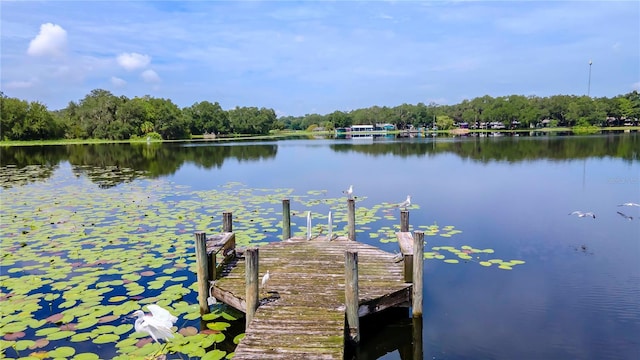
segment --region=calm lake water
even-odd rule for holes
[[[4,170],[29,169],[20,176],[3,176],[2,208],[11,207],[12,196],[22,188],[48,188],[55,192],[55,179],[73,174],[77,178],[90,180],[88,193],[108,192],[123,186],[155,179],[195,191],[208,191],[231,183],[254,189],[292,189],[291,196],[305,196],[315,191],[326,197],[340,198],[342,190],[353,184],[358,208],[373,208],[382,204],[381,214],[397,214],[390,204],[402,202],[409,194],[415,206],[409,210],[412,231],[436,224],[442,229],[448,225],[462,232],[449,236],[426,236],[425,252],[441,245],[495,250],[490,258],[525,261],[509,270],[482,266],[476,260],[452,264],[436,259],[425,259],[424,322],[423,337],[424,359],[640,359],[640,207],[617,206],[626,202],[640,203],[640,136],[636,133],[587,136],[485,137],[456,138],[302,139],[257,142],[211,143],[206,142],[126,145],[81,145],[3,148],[0,160]],[[365,338],[361,358],[401,359],[398,348],[407,342],[406,324],[392,324],[385,328],[375,329]],[[398,221],[380,216],[358,232],[358,239],[394,253],[398,244],[370,234],[380,228],[397,226]],[[280,232],[267,232],[262,241],[278,241]],[[577,210],[596,214],[596,218],[567,215]],[[106,178],[100,169],[111,169],[121,176]],[[332,206],[316,205],[313,210],[324,215]],[[381,333],[388,343],[383,350],[376,350]],[[281,208],[269,203],[278,218]],[[192,239],[191,229],[181,236]],[[203,207],[216,207],[203,201]],[[3,247],[13,241],[4,239]],[[291,208],[301,212],[308,208]]]

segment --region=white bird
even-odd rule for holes
[[[264,289],[270,277],[270,274],[268,269],[266,273],[262,278],[261,285],[261,287]]]
[[[640,207],[640,204],[635,203],[631,202],[627,202],[627,203],[620,204],[617,206],[633,206]]]
[[[403,208],[406,210],[411,204],[411,197],[412,196],[408,195],[405,201],[399,204],[398,203],[398,207]]]
[[[595,219],[596,217],[594,213],[590,212],[585,212],[587,213],[580,211],[574,211],[568,215],[577,215],[577,216],[582,218],[583,217],[591,217]]]
[[[347,195],[350,200],[352,198],[353,190],[353,185],[350,185],[348,189],[343,191],[343,193]]]
[[[136,332],[141,332],[149,334],[156,342],[160,343],[160,340],[166,340],[174,337],[172,328],[178,317],[173,316],[169,311],[155,304],[152,304],[147,306],[147,307],[151,314],[146,314],[141,310],[137,310],[131,315],[137,318],[134,325]]]
[[[328,233],[327,237],[329,241],[331,241],[333,236],[332,231],[333,226],[332,221],[332,213],[333,212],[329,211],[328,216]]]
[[[311,213],[312,212],[308,211],[307,216],[307,229],[306,240],[310,240],[311,238],[311,227],[312,229],[311,220]]]
[[[633,216],[629,216],[623,213],[618,211],[617,214],[618,214],[628,220],[633,220]]]

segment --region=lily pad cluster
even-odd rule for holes
[[[424,259],[435,259],[444,261],[445,263],[456,264],[461,262],[475,262],[486,267],[494,266],[503,270],[512,270],[514,266],[524,264],[526,262],[522,260],[511,260],[507,261],[500,259],[487,259],[488,254],[494,254],[495,250],[490,248],[482,249],[474,248],[468,245],[464,245],[459,248],[452,246],[437,246],[431,247],[432,251],[424,252]],[[456,257],[447,257],[447,253],[454,256]]]

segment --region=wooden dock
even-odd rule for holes
[[[414,340],[414,356],[422,357],[421,342],[423,232],[416,232],[415,240],[408,231],[408,211],[401,211],[401,232],[397,234],[400,245],[401,256],[355,241],[355,208],[353,199],[348,200],[348,237],[290,238],[289,203],[286,198],[283,202],[283,241],[270,243],[256,248],[236,249],[231,214],[223,212],[223,233],[207,238],[206,233],[196,232],[196,248],[198,287],[198,299],[202,314],[209,312],[209,295],[246,314],[245,336],[236,347],[234,359],[343,359],[348,345],[360,342],[360,318],[393,307],[411,307],[414,320]],[[259,281],[269,270],[270,277],[264,287],[260,286]],[[409,244],[414,239],[416,246]]]
[[[342,359],[344,355],[345,335],[345,251],[358,252],[359,300],[358,316],[364,316],[394,306],[409,306],[412,285],[403,281],[403,264],[394,262],[394,255],[368,245],[348,240],[335,240],[331,241],[313,240],[292,240],[268,244],[259,248],[260,276],[269,270],[270,278],[265,289],[260,290],[260,305],[245,332],[245,337],[237,347],[234,359],[273,359],[288,358],[321,359]],[[214,297],[246,313],[245,266],[244,257],[240,256],[225,266],[213,289]]]

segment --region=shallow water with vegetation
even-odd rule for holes
[[[0,282],[2,350],[5,357],[127,358],[148,356],[162,349],[143,334],[135,333],[129,313],[156,302],[178,317],[176,337],[163,351],[173,357],[200,358],[208,348],[210,358],[231,357],[242,332],[242,315],[220,306],[202,324],[196,300],[194,242],[194,231],[220,232],[223,211],[232,211],[239,247],[281,240],[281,199],[291,198],[292,231],[299,236],[305,233],[306,211],[312,211],[313,234],[327,234],[327,213],[332,210],[335,234],[346,234],[346,202],[342,191],[353,183],[357,212],[357,239],[394,253],[399,248],[393,236],[399,225],[398,203],[411,194],[410,221],[412,230],[425,230],[424,359],[496,358],[595,359],[634,358],[640,351],[640,207],[617,206],[626,202],[640,203],[640,136],[636,133],[583,136],[489,137],[344,140],[323,139],[212,143],[207,142],[73,145],[3,147],[0,159],[2,262]],[[363,341],[361,358],[399,359],[408,323],[402,321],[368,331]],[[575,210],[595,212],[597,218],[569,216]],[[384,337],[384,350],[376,350]]]

